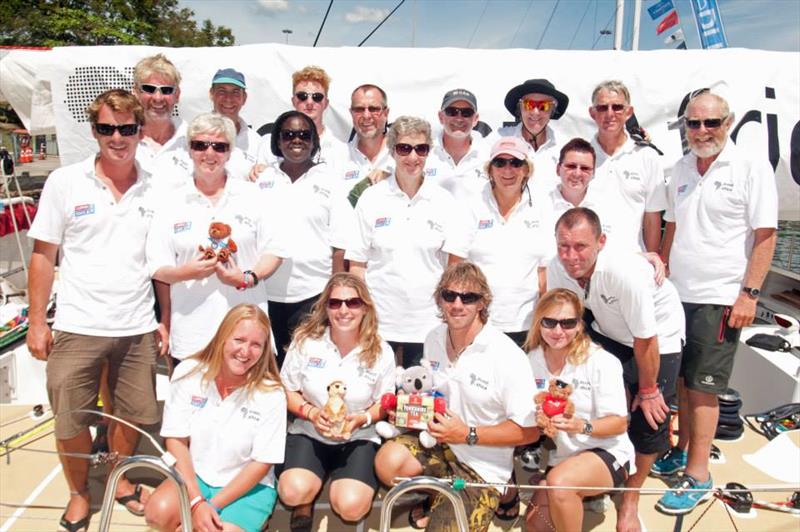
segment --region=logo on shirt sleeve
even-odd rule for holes
[[[389,217],[383,217],[376,219],[374,227],[377,228],[389,226],[391,222],[391,218]]]
[[[206,405],[207,401],[207,397],[198,396],[196,395],[192,395],[191,400],[191,406],[197,408],[202,408]]]
[[[306,368],[320,368],[318,369],[324,368],[326,364],[325,360],[322,359],[318,357],[310,357],[308,360]]]
[[[493,227],[493,220],[489,219],[485,219],[487,220],[480,220],[478,226],[478,230],[487,229]]]
[[[352,170],[350,171],[349,171],[344,174],[344,178],[345,180],[349,180],[358,178],[359,174],[359,170]]]
[[[545,389],[546,385],[546,379],[536,378],[535,380],[535,384],[536,388],[540,390]]]
[[[80,217],[93,214],[95,213],[95,206],[92,202],[92,204],[88,204],[76,205],[74,208],[74,217]]]
[[[174,234],[175,234],[187,231],[191,229],[191,225],[192,225],[190,221],[186,222],[179,222],[174,224],[173,227]]]

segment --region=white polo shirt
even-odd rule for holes
[[[264,254],[271,253],[282,258],[287,255],[283,242],[277,235],[283,226],[272,218],[273,210],[266,208],[256,186],[252,183],[229,179],[215,207],[192,183],[179,189],[159,207],[147,240],[147,261],[151,276],[161,267],[174,267],[185,263],[199,255],[199,246],[209,244],[208,228],[212,221],[224,222],[232,227],[231,237],[239,249],[232,257],[241,271],[252,269]],[[176,282],[170,286],[172,314],[170,336],[172,356],[182,360],[206,346],[229,309],[240,303],[255,304],[267,312],[267,296],[264,284],[241,291],[220,281],[214,273],[205,279]]]
[[[320,148],[318,153],[315,158],[319,162],[324,162],[328,164],[329,168],[339,168],[344,165],[349,157],[348,145],[335,137],[330,128],[326,127],[324,132],[320,136]],[[257,163],[270,165],[283,159],[274,155],[271,150],[271,133],[263,136],[258,148],[257,159]]]
[[[533,398],[535,391],[533,375],[525,353],[504,334],[490,324],[486,324],[476,337],[455,362],[451,363],[446,353],[447,325],[442,323],[430,331],[425,340],[424,358],[431,362],[435,388],[444,394],[448,407],[464,421],[467,426],[494,426],[509,419],[522,427],[536,426]],[[484,481],[504,483],[510,479],[513,467],[514,446],[483,446],[479,440],[477,445],[470,446],[465,443],[449,443],[458,460],[474,469]]]
[[[686,154],[674,167],[668,190],[670,205],[665,215],[665,220],[676,223],[676,231],[670,254],[670,277],[684,302],[710,304],[733,305],[741,289],[753,246],[753,230],[759,228],[777,228],[778,203],[774,173],[766,159],[753,160],[733,142],[729,141],[703,177],[698,174],[695,154]]]
[[[569,397],[575,408],[574,417],[590,421],[613,415],[618,416],[627,416],[628,412],[621,364],[616,357],[596,345],[591,345],[589,355],[583,364],[576,366],[567,361],[559,376],[549,373],[541,346],[528,353],[532,370],[536,385],[536,393],[547,391],[551,379],[559,379],[572,385],[573,391]],[[553,466],[581,452],[597,448],[607,450],[616,460],[620,466],[629,461],[631,474],[635,473],[635,451],[626,431],[615,436],[601,437],[557,431],[555,438],[556,450],[549,454],[548,466]]]
[[[547,289],[566,288],[576,293],[592,311],[595,319],[592,326],[597,332],[629,347],[633,347],[634,338],[658,337],[659,353],[667,354],[680,352],[685,335],[685,320],[683,308],[674,285],[666,279],[660,287],[656,285],[652,266],[638,253],[615,252],[611,250],[602,250],[598,256],[594,271],[585,290],[568,275],[559,260],[553,260],[548,268]]]
[[[490,148],[480,134],[473,131],[471,135],[471,145],[469,150],[457,164],[452,157],[443,147],[443,133],[435,138],[434,144],[425,164],[425,176],[449,192],[458,200],[462,200],[480,192],[482,186],[487,180],[483,167],[488,160]]]
[[[651,147],[639,146],[628,136],[626,142],[612,155],[608,155],[600,145],[595,134],[591,141],[596,153],[596,165],[594,177],[590,187],[604,187],[606,194],[615,195],[620,199],[618,205],[627,207],[628,222],[620,226],[623,230],[620,234],[626,242],[634,239],[639,242],[640,249],[644,250],[642,231],[643,225],[642,218],[646,212],[659,212],[667,209],[665,174],[658,155]]]
[[[281,370],[281,378],[286,390],[300,392],[306,400],[315,406],[323,408],[328,399],[327,387],[332,381],[340,380],[347,384],[347,392],[344,398],[348,413],[361,413],[380,400],[383,394],[395,391],[395,363],[393,351],[386,342],[381,342],[382,350],[372,367],[366,367],[359,358],[361,351],[359,346],[343,357],[330,337],[329,327],[319,339],[307,339],[299,346],[292,342]],[[296,417],[288,429],[290,434],[302,434],[318,441],[333,445],[346,443],[346,441],[328,439],[321,435],[308,420]],[[348,441],[359,440],[368,440],[379,444],[381,440],[373,424],[356,430]]]
[[[426,333],[439,322],[433,294],[440,277],[444,270],[450,253],[463,257],[466,253],[466,214],[447,191],[425,179],[414,198],[409,198],[398,186],[394,174],[365,190],[355,209],[358,228],[353,247],[347,248],[345,259],[367,262],[366,281],[376,304],[382,337],[390,341],[422,343]]]
[[[137,180],[117,202],[95,172],[95,154],[81,162],[55,169],[46,180],[39,204],[38,212],[28,233],[30,238],[61,246],[57,308],[54,329],[79,334],[108,337],[137,335],[153,331],[157,326],[154,313],[154,296],[145,257],[144,243],[150,226],[156,200],[151,176],[137,165]]]
[[[283,463],[285,451],[286,421],[287,406],[285,392],[280,386],[270,391],[255,390],[251,395],[243,388],[239,388],[223,400],[214,381],[203,382],[204,370],[193,371],[200,365],[196,360],[188,360],[177,366],[170,383],[169,396],[165,404],[160,436],[167,438],[190,438],[189,448],[195,473],[208,484],[214,487],[225,487],[252,461],[272,465]],[[274,468],[270,468],[266,476],[258,482],[264,485],[276,487]]]
[[[269,299],[283,303],[302,301],[321,293],[332,272],[332,248],[346,249],[354,237],[356,229],[354,213],[344,194],[340,190],[341,186],[326,163],[319,163],[294,182],[280,168],[280,163],[273,163],[262,172],[255,183],[269,204],[281,209],[280,223],[291,236],[287,242],[287,256],[277,271],[269,278],[264,281]]]
[[[468,251],[466,258],[481,268],[489,283],[493,297],[490,309],[490,321],[500,330],[506,332],[527,331],[532,321],[533,311],[539,296],[538,283],[538,268],[546,266],[547,260],[555,253],[553,237],[548,231],[542,211],[528,190],[523,191],[522,198],[506,220],[500,213],[490,183],[486,181],[479,195],[470,199],[467,204],[470,218]]]
[[[227,175],[235,179],[248,180],[249,173],[254,165],[256,164],[259,147],[261,145],[262,137],[246,123],[243,119],[239,118],[239,130],[236,136],[234,146],[229,160],[226,164]]]
[[[340,179],[346,182],[345,193],[348,193],[352,187],[365,178],[375,169],[380,169],[386,172],[393,172],[394,166],[394,162],[386,145],[384,144],[374,161],[369,160],[358,148],[358,136],[354,136],[352,140],[348,143],[348,157],[339,165],[339,173]]]
[[[136,155],[137,162],[153,176],[157,186],[165,185],[171,189],[190,181],[193,173],[193,164],[188,149],[188,124],[180,118],[173,118],[175,132],[171,138],[161,146],[150,139],[144,138],[139,142]]]
[[[534,173],[529,183],[535,198],[546,194],[560,182],[556,169],[560,153],[560,147],[562,143],[555,133],[554,129],[549,125],[545,126],[547,141],[536,151],[524,137],[522,131],[522,122],[512,126],[501,127],[497,131],[498,136],[514,136],[522,139],[528,147],[528,157],[534,161]],[[496,136],[493,140],[497,140]]]

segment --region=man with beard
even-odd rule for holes
[[[691,492],[684,489],[712,487],[709,469],[709,454],[719,415],[718,395],[727,389],[741,330],[753,322],[761,286],[769,269],[775,248],[778,205],[774,173],[766,160],[750,160],[744,151],[728,140],[728,133],[734,119],[727,102],[715,93],[703,92],[688,102],[684,118],[690,151],[674,167],[668,190],[667,226],[661,255],[669,262],[670,278],[678,290],[685,311],[687,340],[681,367],[682,386],[680,390],[680,436],[678,445],[653,465],[652,473],[665,476],[686,470],[675,486],[658,501],[655,508],[672,515],[684,515],[711,496],[711,492]]]

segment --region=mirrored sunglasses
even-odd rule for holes
[[[176,87],[172,85],[164,85],[144,84],[140,84],[139,86],[142,92],[149,94],[153,94],[158,90],[162,95],[167,96],[172,95],[175,91]]]
[[[295,94],[296,98],[302,101],[306,101],[310,97],[315,103],[319,103],[323,101],[326,95],[320,92],[309,93],[304,91],[300,91]]]
[[[554,102],[550,100],[545,100],[523,99],[521,103],[524,110],[530,112],[537,110],[541,112],[548,112],[554,107]]]

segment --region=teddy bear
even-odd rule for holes
[[[346,394],[347,388],[343,381],[339,380],[335,380],[329,384],[327,388],[328,394],[328,399],[322,410],[323,413],[330,423],[330,431],[323,432],[323,436],[330,438],[334,436],[341,436],[348,440],[351,434],[344,432],[347,411],[347,407],[344,398]]]
[[[420,430],[419,440],[423,447],[430,448],[437,444],[436,439],[426,430],[428,421],[433,418],[433,413],[445,413],[446,403],[441,393],[434,391],[433,382],[433,375],[428,361],[423,360],[419,366],[413,366],[405,369],[398,365],[396,372],[397,395],[390,393],[384,394],[381,399],[381,408],[385,411],[395,411],[398,404],[398,395],[406,395],[410,396],[401,415],[406,427]],[[396,437],[402,431],[396,426],[384,421],[376,422],[376,432],[385,439]],[[429,398],[432,398],[433,412],[423,407],[423,402],[431,403]]]
[[[573,389],[571,385],[559,379],[550,379],[548,390],[540,392],[534,396],[534,402],[538,407],[536,415],[537,426],[550,438],[554,438],[557,431],[552,422],[551,418],[560,414],[567,418],[573,417],[575,406],[569,399]]]
[[[216,257],[223,264],[227,262],[232,254],[237,252],[238,248],[234,240],[230,237],[232,230],[230,226],[221,222],[213,221],[209,227],[209,237],[210,245],[204,247],[200,244],[199,250],[203,255],[203,259],[210,259]]]

